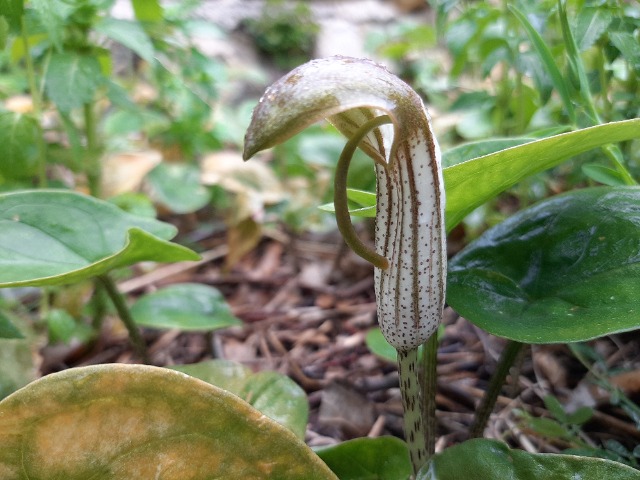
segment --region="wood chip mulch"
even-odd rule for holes
[[[225,269],[224,258],[228,250],[223,238],[210,241],[201,261],[160,266],[119,284],[122,292],[134,296],[176,282],[197,282],[214,286],[221,290],[244,325],[210,334],[144,330],[153,364],[161,366],[193,363],[212,358],[222,358],[243,363],[256,371],[273,370],[290,376],[307,392],[311,410],[306,442],[313,446],[328,445],[356,437],[390,435],[402,437],[401,405],[396,365],[371,353],[364,342],[368,331],[377,324],[371,267],[344,248],[337,234],[268,238],[230,269]],[[632,450],[640,441],[640,433],[628,415],[610,401],[610,395],[592,382],[593,376],[563,345],[528,347],[517,366],[518,380],[504,387],[484,436],[501,439],[530,452],[560,452],[571,445],[563,439],[546,439],[532,430],[519,412],[526,412],[535,417],[550,417],[541,398],[553,393],[569,409],[585,405],[595,408],[593,417],[583,426],[582,440],[595,446],[613,438]],[[444,317],[444,331],[438,353],[438,451],[465,440],[475,411],[504,344],[503,340],[489,335],[447,308]],[[113,321],[104,326],[100,339],[90,350],[72,349],[43,352],[43,373],[81,365],[116,362],[133,363],[137,361],[119,322]],[[614,374],[608,379],[632,399],[640,399],[639,343],[637,334],[622,334],[591,342],[591,346],[605,359],[610,372],[623,371],[619,376]]]

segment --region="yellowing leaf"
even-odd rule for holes
[[[215,478],[238,479],[324,480],[336,478],[315,454],[289,430],[266,417],[236,396],[179,372],[141,365],[102,365],[68,370],[45,377],[8,397],[0,403],[0,476],[3,480],[32,479],[98,480],[125,479],[202,480]]]

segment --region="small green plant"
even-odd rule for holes
[[[246,20],[246,28],[260,51],[274,59],[275,63],[281,68],[291,68],[308,60],[312,53],[319,27],[314,21],[310,8],[306,3],[298,1],[291,4],[287,3],[282,0],[266,0],[262,14],[259,18]]]

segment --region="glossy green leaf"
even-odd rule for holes
[[[0,175],[8,179],[23,179],[35,175],[37,171],[39,152],[39,138],[42,134],[38,124],[31,116],[10,112],[0,113],[0,144],[2,148],[0,155]]]
[[[141,22],[158,22],[162,20],[163,16],[163,10],[158,0],[132,0],[132,5],[134,10],[135,18]]]
[[[431,461],[420,470],[416,480],[458,480],[462,479],[485,480],[507,479],[512,480],[555,480],[566,479],[595,480],[640,480],[640,471],[622,464],[604,459],[554,454],[535,454],[509,448],[506,444],[497,440],[483,439],[475,439],[447,449],[433,457]]]
[[[469,321],[492,334],[527,343],[566,343],[586,340],[617,332],[633,330],[640,327],[640,299],[638,292],[640,275],[640,187],[600,187],[575,191],[549,199],[518,213],[485,233],[456,256],[449,264],[448,287],[448,303]]]
[[[446,216],[447,230],[451,229],[473,210],[501,192],[529,176],[555,166],[571,157],[603,145],[624,141],[640,137],[640,118],[600,125],[539,140],[488,155],[444,169],[444,176],[447,200],[446,207]]]
[[[23,339],[24,335],[14,325],[8,317],[3,311],[0,311],[0,339]]]
[[[105,273],[112,269],[142,261],[168,262],[199,259],[198,255],[186,248],[166,241],[176,235],[175,227],[156,220],[133,216],[104,201],[70,191],[40,190],[0,194],[0,287],[53,285],[71,283]]]
[[[73,53],[58,53],[51,56],[45,79],[45,89],[48,96],[61,111],[66,112],[92,102],[97,88],[103,81],[100,65],[96,57],[92,56]]]
[[[184,330],[209,331],[242,324],[240,320],[232,314],[230,308],[221,293],[215,288],[207,285],[191,283],[184,283],[169,286],[143,296],[131,307],[131,312],[136,323],[143,326],[155,328],[172,328]]]
[[[231,479],[336,479],[332,473],[308,447],[289,430],[274,422],[234,395],[192,377],[166,369],[139,365],[102,365],[67,370],[40,379],[3,400],[0,405],[0,477],[4,480],[32,479],[100,480],[161,478],[167,480],[226,478]]]
[[[111,18],[104,18],[93,27],[98,32],[130,49],[147,62],[151,64],[154,60],[154,48],[150,39],[139,23],[135,21]]]
[[[344,442],[340,444],[318,450],[318,455],[341,480],[407,480],[412,473],[412,469],[406,444],[398,438],[392,437],[379,437],[377,438],[360,438]]]
[[[152,188],[152,196],[175,213],[188,213],[193,212],[205,206],[210,201],[210,191],[200,183],[200,171],[196,166],[187,164],[168,163],[164,162],[160,164],[147,175],[147,179]]]
[[[254,373],[249,368],[234,362],[223,360],[211,360],[195,364],[170,367],[212,384],[238,396],[270,418],[292,430],[299,438],[304,439],[308,419],[309,409],[306,393],[292,380],[288,377],[279,373],[266,371]]]

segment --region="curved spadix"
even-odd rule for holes
[[[277,145],[319,120],[326,119],[336,126],[347,138],[362,134],[362,127],[381,116],[388,116],[392,123],[373,127],[363,137],[360,146],[375,162],[377,181],[376,254],[384,262],[375,262],[375,285],[380,326],[387,341],[399,350],[410,350],[425,342],[437,328],[441,317],[445,294],[446,256],[444,222],[444,190],[438,145],[432,132],[427,113],[419,96],[405,83],[383,67],[371,61],[344,57],[332,57],[312,61],[297,68],[269,87],[254,110],[252,121],[245,138],[244,158],[248,159],[259,151]]]

